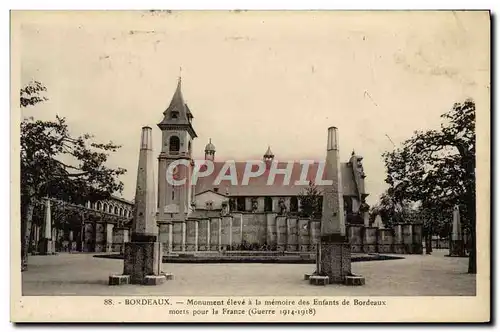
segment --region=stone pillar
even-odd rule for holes
[[[269,213],[267,214],[266,215],[266,243],[269,247],[273,247],[276,243],[276,237],[275,233],[276,227],[275,222],[276,224],[276,214],[274,213]]]
[[[377,250],[377,232],[378,228],[376,227],[364,227],[363,236],[363,252],[366,253],[375,253]]]
[[[394,250],[392,249],[393,241],[394,236],[393,238],[392,230],[390,229],[380,229],[381,228],[377,229],[377,231],[378,235],[377,236],[377,244],[378,252],[381,253],[390,253]]]
[[[298,250],[302,253],[310,252],[309,251],[310,247],[310,220],[306,219],[298,219],[298,227],[297,225],[298,233],[298,242],[299,246]]]
[[[240,220],[240,244],[244,243],[243,242],[243,215],[240,215],[239,222]]]
[[[222,247],[222,220],[221,218],[217,218],[218,222],[218,250],[220,251]]]
[[[100,222],[96,222],[95,224],[94,231],[94,241],[95,245],[94,250],[96,252],[105,252],[106,250],[106,230],[105,223]]]
[[[280,249],[280,240],[281,240],[280,236],[280,232],[279,217],[277,217],[275,221],[276,225],[276,245],[277,251],[283,250],[285,249]]]
[[[53,227],[52,230],[52,249],[53,253],[56,253],[58,248],[59,250],[60,248],[58,246],[59,239],[58,234],[58,229]]]
[[[205,250],[210,251],[211,251],[211,219],[207,219],[207,249]]]
[[[49,255],[54,254],[54,247],[52,227],[51,212],[51,205],[50,201],[47,197],[45,200],[45,210],[43,228],[42,240],[40,246],[40,254],[45,255]]]
[[[181,243],[181,251],[186,251],[186,223],[184,220],[181,225],[182,236]]]
[[[132,226],[131,242],[125,243],[124,254],[124,264],[123,275],[113,275],[109,277],[109,285],[117,285],[125,283],[154,285],[162,283],[167,279],[167,274],[162,272],[162,262],[163,250],[161,242],[158,242],[158,227],[156,219],[157,208],[156,191],[154,175],[154,163],[152,141],[152,127],[142,127],[138,167],[135,200],[135,213]]]
[[[233,236],[232,232],[233,232],[232,226],[233,222],[233,218],[229,218],[229,241],[228,239],[229,245],[230,250],[229,248],[230,251],[231,249],[233,244],[232,242]]]
[[[416,254],[423,254],[422,233],[423,229],[423,225],[421,224],[413,224],[412,226],[413,246],[413,253]]]
[[[309,251],[315,253],[316,247],[315,235],[313,221],[312,219],[308,221],[309,235]]]
[[[200,221],[196,220],[194,222],[195,229],[194,244],[194,250],[195,252],[198,251],[198,246],[199,238],[198,240],[199,234],[199,222]]]
[[[453,218],[451,236],[450,246],[449,253],[450,256],[456,256],[461,257],[465,256],[465,248],[463,238],[459,206],[455,204],[453,211]]]
[[[356,225],[352,224],[354,225],[349,225],[348,229],[349,231],[349,240],[351,247],[351,252],[355,253],[359,253],[363,252],[363,230],[364,226],[360,225]]]
[[[112,252],[113,250],[113,233],[114,225],[109,223],[107,224],[106,225],[106,252]]]
[[[338,135],[338,131],[336,127],[331,127],[328,129],[327,150],[326,162],[324,166],[325,179],[331,183],[323,186],[323,197],[321,227],[321,236],[317,258],[317,269],[316,274],[323,276],[327,276],[330,283],[344,283],[351,275],[351,250],[350,245],[346,236],[346,228],[344,214],[343,191],[339,152]]]
[[[76,245],[75,236],[73,231],[69,231],[69,251],[71,252],[75,252],[76,250]]]
[[[403,242],[404,248],[404,252],[407,254],[412,254],[413,252],[413,244],[412,225],[410,224],[403,224],[402,226]]]
[[[403,240],[402,225],[400,224],[394,224],[393,228],[394,230],[394,242],[393,247],[394,253],[401,254],[405,254]]]
[[[35,225],[34,228],[34,234],[33,245],[31,249],[34,254],[38,254],[39,253],[40,239],[40,227],[39,225]]]
[[[119,227],[115,227],[113,231],[113,251],[123,253],[124,234],[124,230],[126,229]]]
[[[168,253],[172,253],[173,249],[173,225],[170,221],[170,223],[168,223]]]
[[[279,216],[276,218],[277,230],[277,251],[284,251],[286,250],[287,242],[287,221],[285,216]]]
[[[297,225],[297,219],[293,218],[288,218],[286,219],[287,227],[287,243],[286,250],[292,252],[297,251],[298,242]]]
[[[169,240],[168,228],[168,224],[166,223],[163,223],[159,224],[159,229],[158,242],[161,242],[162,244],[162,249],[164,250],[163,254],[168,254]]]

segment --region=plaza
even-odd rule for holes
[[[63,253],[51,256],[30,256],[29,267],[22,275],[23,296],[137,296],[141,295],[162,296],[394,296],[476,296],[476,276],[467,272],[468,258],[456,257],[445,257],[449,250],[434,250],[432,255],[393,255],[405,258],[392,260],[357,262],[352,262],[352,272],[366,276],[366,284],[362,287],[350,287],[342,285],[313,286],[303,279],[304,274],[312,272],[315,268],[314,264],[260,264],[256,263],[214,264],[162,264],[163,272],[174,273],[174,279],[157,286],[128,285],[116,286],[108,286],[108,278],[110,274],[119,273],[123,270],[123,260],[93,257],[96,254],[84,253],[71,254]]]

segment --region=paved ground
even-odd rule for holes
[[[111,286],[107,285],[109,275],[122,273],[123,261],[114,259],[95,258],[90,254],[61,254],[54,256],[30,256],[28,271],[23,273],[23,295],[78,295],[82,296],[101,295],[165,295],[188,296],[251,295],[264,296],[268,295],[281,296],[291,295],[308,296],[368,295],[375,296],[412,296],[475,295],[475,276],[467,274],[467,258],[458,258],[444,257],[448,250],[435,250],[432,255],[405,255],[405,259],[378,261],[358,262],[352,263],[352,272],[366,276],[366,285],[362,287],[350,287],[341,285],[313,286],[303,279],[304,273],[311,273],[314,268],[314,264],[164,264],[163,271],[174,273],[174,279],[160,286],[143,286],[137,285]]]

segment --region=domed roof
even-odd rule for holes
[[[215,146],[212,144],[211,139],[210,137],[209,142],[206,146],[205,149],[205,151],[216,151]]]
[[[268,148],[265,154],[264,155],[265,158],[273,158],[274,156],[274,155],[271,150],[270,146],[269,145]]]

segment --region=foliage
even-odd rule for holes
[[[421,202],[423,207],[429,209],[438,205],[441,210],[452,208],[456,204],[460,204],[467,209],[475,208],[475,105],[473,101],[468,100],[461,104],[455,104],[452,110],[441,116],[450,122],[442,125],[440,131],[415,132],[414,136],[403,143],[403,147],[384,154],[384,157],[388,175],[386,181],[393,190],[393,199],[397,201],[404,199]],[[475,216],[475,212],[467,211],[467,217]]]
[[[322,211],[321,212],[322,206],[322,194],[316,185],[311,181],[308,187],[303,190],[299,195],[299,199],[301,208],[300,214],[304,217],[313,217],[321,215]]]
[[[21,205],[23,248],[23,265],[27,259],[27,253],[33,216],[37,217],[36,206],[41,204],[44,197],[48,197],[61,200],[69,203],[82,204],[88,200],[94,201],[108,198],[113,193],[121,193],[124,184],[117,178],[126,172],[121,168],[112,169],[106,166],[110,152],[116,151],[121,147],[110,142],[105,144],[94,142],[92,136],[88,134],[77,136],[72,135],[64,118],[57,116],[55,120],[51,121],[36,120],[32,117],[24,119],[21,124]],[[33,106],[47,99],[39,96],[40,92],[47,90],[40,82],[34,82],[19,91],[21,98],[20,103],[22,107]]]
[[[475,101],[467,99],[462,103],[455,103],[452,109],[441,116],[445,121],[441,126],[440,130],[416,131],[412,137],[403,143],[401,148],[396,149],[383,155],[387,172],[386,182],[390,185],[390,195],[392,200],[399,203],[405,200],[420,203],[422,209],[428,216],[427,224],[424,230],[434,234],[445,230],[444,224],[451,222],[451,211],[454,205],[459,205],[461,209],[465,227],[471,231],[471,241],[475,241]],[[475,250],[472,250],[471,257],[474,266],[470,265],[469,270],[475,271]]]
[[[386,228],[392,228],[395,223],[412,223],[416,221],[409,217],[414,211],[411,202],[405,199],[399,200],[397,195],[394,192],[394,188],[388,188],[380,197],[379,202],[372,207],[369,212],[370,216],[370,222],[374,221],[377,215],[380,215],[383,223]]]
[[[36,81],[32,81],[26,86],[20,89],[20,106],[23,107],[32,106],[41,102],[48,100],[46,97],[40,96],[40,92],[46,92],[47,88],[40,83],[41,82]]]

